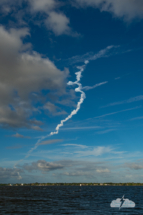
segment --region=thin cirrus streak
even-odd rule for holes
[[[74,74],[76,74],[76,80],[75,82],[69,81],[67,84],[71,86],[74,85],[79,85],[77,86],[79,87],[75,88],[75,92],[80,92],[81,94],[81,96],[79,102],[78,101],[77,105],[76,109],[73,110],[68,117],[67,117],[63,120],[61,120],[60,124],[58,124],[55,130],[57,131],[52,132],[49,134],[45,136],[43,136],[39,139],[38,140],[34,147],[30,149],[24,159],[22,159],[16,163],[14,167],[16,168],[16,165],[22,161],[26,158],[28,158],[33,151],[40,145],[40,142],[50,136],[52,136],[59,133],[60,126],[61,127],[62,127],[64,123],[70,119],[73,115],[77,114],[77,113],[79,110],[81,106],[81,105],[86,97],[85,93],[82,90],[82,83],[81,85],[80,81],[82,74],[83,70],[84,72],[85,66],[85,65],[89,63],[89,61],[85,61],[85,64],[82,66],[76,67],[80,70]]]
[[[99,59],[99,58],[108,57],[114,53],[115,54],[116,54],[113,50],[113,53],[111,53],[111,49],[112,50],[116,49],[120,47],[119,45],[115,46],[113,45],[109,45],[111,46],[108,46],[104,49],[103,49],[96,53],[95,54],[91,53],[87,53],[81,56],[75,56],[71,58],[68,59],[68,60],[71,65],[76,63],[88,61],[93,61]]]
[[[136,107],[123,110],[119,111],[106,114],[95,117],[94,118],[94,119],[99,118],[101,118],[107,116],[112,115],[123,112],[137,109],[143,107],[141,106],[136,106]]]
[[[104,81],[106,82],[103,82],[96,84],[92,86],[86,86],[81,89],[83,89],[87,91],[88,90],[89,90],[93,89],[97,87],[105,84],[109,82],[108,81]]]
[[[117,102],[111,103],[107,105],[100,107],[103,108],[113,106],[118,105],[131,103],[143,100],[143,95],[138,96],[134,97],[133,97],[127,100],[125,100]]]

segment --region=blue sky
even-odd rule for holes
[[[13,183],[46,182],[142,182],[143,176],[143,148],[142,144],[143,138],[143,88],[142,84],[143,76],[142,54],[143,50],[143,0],[115,0],[76,0],[72,1],[44,0],[13,0],[2,0],[0,4],[1,17],[0,32],[0,133],[1,137],[0,152],[0,183]],[[58,124],[69,116],[73,110],[77,110],[77,105],[84,93],[86,97],[82,102],[76,114],[66,121],[56,134],[48,136],[51,132],[55,132]],[[80,82],[68,86],[69,81],[76,82],[76,73],[82,69]],[[77,84],[80,84],[80,92],[76,92]]]

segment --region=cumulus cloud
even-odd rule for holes
[[[32,100],[36,105],[36,102],[45,102],[45,98],[42,93],[42,89],[56,92],[57,97],[65,93],[66,79],[68,75],[68,70],[61,71],[47,58],[42,58],[42,56],[36,52],[34,52],[27,50],[27,46],[22,43],[22,38],[28,36],[29,32],[27,28],[21,29],[11,29],[8,31],[1,26],[0,27],[0,125],[2,126],[21,127],[25,127],[32,128],[38,130],[41,122],[34,120],[29,120],[29,116],[31,116],[33,112],[38,111],[34,105],[33,107]]]
[[[63,169],[64,167],[62,164],[54,162],[48,162],[44,160],[39,160],[36,162],[32,162],[31,164],[27,164],[23,165],[22,169],[23,168],[25,170],[30,172],[35,170],[39,170],[43,172],[46,172],[54,170]]]
[[[0,10],[3,16],[10,14],[10,12],[13,12],[12,16],[13,15],[17,21],[17,24],[22,25],[27,25],[25,21],[26,21],[26,18],[27,14],[32,15],[31,20],[32,22],[32,19],[34,24],[40,23],[44,23],[48,30],[53,31],[53,33],[57,36],[64,34],[72,36],[78,36],[80,35],[74,32],[73,32],[71,27],[70,26],[70,21],[68,17],[62,12],[60,12],[60,8],[63,3],[59,1],[55,0],[12,0],[14,1],[7,0],[3,0],[1,1],[0,2]],[[40,14],[40,18],[37,22],[33,18],[38,14]],[[25,3],[25,7],[23,10],[23,3],[27,2],[27,7]]]
[[[85,161],[81,160],[81,161],[66,160],[64,161],[59,161],[63,166],[64,164],[64,169],[68,170],[62,173],[62,174],[70,177],[83,176],[88,177],[86,178],[92,177],[92,178],[98,175],[98,173],[100,174],[109,173],[110,171],[111,166],[109,167],[108,168],[107,162],[97,162]]]
[[[83,7],[88,7],[88,6],[92,7],[99,8],[101,12],[105,11],[110,12],[115,16],[120,18],[124,18],[127,21],[129,21],[135,18],[143,18],[143,1],[141,0],[75,0],[76,4],[77,5]]]
[[[70,20],[62,13],[58,13],[53,11],[51,12],[50,12],[48,17],[45,23],[46,23],[46,25],[48,29],[53,31],[55,34],[55,35],[59,36],[60,35],[65,34],[69,35],[72,34],[71,28],[69,26]]]
[[[21,169],[13,168],[4,168],[0,167],[0,181],[4,180],[8,180],[9,178],[14,179],[18,179],[19,180],[23,178],[20,176],[20,172],[23,171]]]
[[[56,9],[60,9],[59,8],[61,4],[57,1],[53,0],[29,0],[29,3],[31,7],[31,12],[34,13],[40,12],[41,13],[45,13],[47,17],[44,20],[45,25],[46,25],[48,30],[50,30],[57,36],[64,34],[74,36],[78,36],[78,34],[73,32],[70,26],[69,27],[70,22],[69,18],[63,13],[58,11],[57,13]]]
[[[124,165],[133,170],[139,170],[143,169],[143,165],[138,163],[128,163]]]
[[[44,105],[44,109],[49,111],[52,115],[56,116],[68,114],[67,113],[66,111],[62,111],[61,108],[57,107],[57,106],[50,102],[48,102]]]
[[[63,175],[74,177],[78,176],[81,177],[79,176],[84,176],[88,178],[92,178],[95,177],[95,173],[97,176],[97,173],[102,173],[100,174],[106,173],[110,173],[110,170],[106,168],[104,169],[96,169],[96,172],[93,172],[93,170],[91,171],[92,170],[88,171],[88,169],[85,171],[81,171],[69,172],[65,172]]]
[[[12,0],[14,1],[8,0],[1,0],[0,2],[0,6],[5,7],[11,8],[9,7],[13,6],[15,7],[11,9],[15,9],[16,6],[22,6],[22,4],[26,2],[29,3],[30,9],[33,11],[42,11],[47,12],[56,8],[57,5],[58,7],[59,3],[57,1],[53,0],[39,0],[41,1],[37,0]]]
[[[39,0],[41,1],[37,0],[29,0],[30,6],[31,4],[31,9],[35,11],[43,11],[47,13],[47,12],[52,10],[55,9],[56,6],[58,5],[56,1],[54,0]]]
[[[70,89],[68,93],[66,94],[64,99],[60,100],[57,100],[56,103],[64,106],[75,107],[76,107],[76,100],[77,98],[75,94],[75,90],[71,89]],[[69,96],[70,94],[70,98]]]
[[[74,172],[66,172],[62,175],[71,176],[86,176],[90,177],[91,173],[90,175],[89,172],[81,171],[78,171]]]
[[[110,170],[106,168],[107,169],[97,169],[96,172],[99,173],[109,173],[110,171]]]
[[[109,173],[110,171],[108,167],[107,166],[107,161],[105,165],[105,162],[97,162],[73,160],[60,160],[57,162],[48,162],[44,160],[38,160],[37,162],[33,162],[30,164],[24,164],[23,166],[19,166],[23,172],[23,170],[30,172],[35,171],[41,171],[43,175],[44,174],[47,172],[56,170],[60,173],[57,174],[63,175],[76,177],[77,176],[87,176],[88,178],[98,173]],[[61,170],[60,172],[57,170]]]

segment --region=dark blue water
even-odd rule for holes
[[[143,187],[136,186],[136,187],[110,186],[84,186],[80,187],[76,186],[48,186],[42,187],[0,187],[0,214],[27,214],[31,215],[36,214],[48,214],[50,215],[57,214],[55,215],[62,214],[93,215],[112,215],[116,214],[125,215],[129,214],[136,215],[136,214],[143,215]],[[111,201],[122,197],[124,194],[126,199],[127,198],[135,202],[136,206],[135,208],[121,208],[120,210],[117,208],[111,208],[110,205]]]

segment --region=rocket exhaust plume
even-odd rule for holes
[[[75,73],[76,77],[76,81],[74,82],[70,81],[66,84],[71,85],[79,85],[77,86],[79,87],[75,88],[75,92],[80,92],[81,94],[81,96],[79,102],[78,101],[76,109],[73,110],[68,117],[67,117],[63,120],[61,120],[60,124],[58,124],[55,130],[57,131],[52,132],[49,134],[40,138],[37,142],[34,147],[30,149],[24,159],[21,160],[16,163],[14,167],[17,167],[15,166],[26,158],[28,158],[33,151],[40,145],[40,142],[48,137],[59,133],[60,126],[61,127],[62,127],[64,123],[70,119],[73,115],[77,114],[77,113],[79,110],[81,106],[81,105],[86,97],[85,93],[82,90],[82,83],[81,85],[80,81],[82,74],[83,70],[84,72],[85,66],[87,63],[88,65],[89,61],[85,61],[85,65],[80,66],[79,66],[76,68],[80,70],[79,71]]]
[[[80,67],[76,67],[81,70],[80,71],[75,73],[76,75],[76,77],[77,81],[73,82],[70,81],[66,84],[71,85],[75,85],[75,84],[79,86],[76,88],[75,89],[76,92],[80,92],[81,94],[81,96],[79,102],[77,104],[77,108],[71,112],[71,113],[68,117],[63,120],[61,120],[60,124],[58,124],[55,130],[56,130],[55,132],[51,132],[49,136],[51,136],[55,134],[58,134],[60,127],[62,127],[64,122],[68,121],[71,117],[72,118],[73,115],[77,114],[77,113],[79,110],[81,105],[86,97],[84,92],[82,90],[82,86],[80,82],[79,84],[79,82],[81,78],[81,74],[84,70],[84,67],[86,66],[82,66]]]

